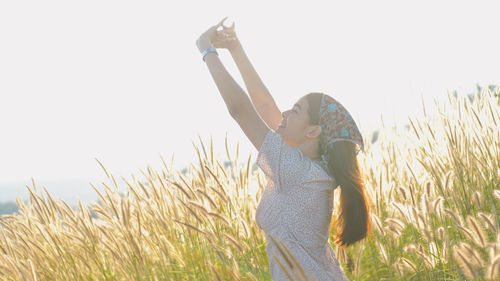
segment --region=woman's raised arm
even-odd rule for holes
[[[254,106],[243,89],[238,84],[224,67],[210,41],[212,37],[216,36],[216,30],[220,23],[212,27],[200,36],[196,43],[199,50],[204,55],[203,58],[214,80],[219,91],[225,102],[230,114],[237,122],[254,146],[259,150],[269,129],[262,119],[255,110]]]
[[[275,102],[272,96],[254,68],[246,54],[234,30],[234,22],[230,28],[223,25],[223,30],[217,32],[217,36],[213,43],[214,47],[228,49],[240,72],[252,101],[259,114],[269,127],[276,130],[282,119],[282,114]]]
[[[229,113],[233,116],[236,110],[244,106],[252,106],[250,100],[247,95],[226,69],[218,57],[217,52],[209,52],[205,54],[203,58],[220,93],[228,109]],[[210,28],[200,36],[196,43],[197,47],[201,53],[213,47],[211,43],[213,37],[216,36],[216,30],[222,23],[221,21],[220,23]]]

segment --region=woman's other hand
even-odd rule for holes
[[[222,25],[222,23],[227,17],[220,22],[218,24],[211,27],[206,31],[197,39],[196,44],[200,52],[200,53],[207,49],[211,47],[214,47],[211,42],[214,42],[216,37],[217,37],[217,28]]]
[[[222,20],[221,24],[223,28],[222,30],[217,30],[216,32],[216,36],[212,39],[211,40],[212,45],[216,48],[224,48],[229,50],[230,51],[237,47],[240,43],[236,35],[235,29],[235,25],[234,21],[233,23],[230,27],[226,27],[223,23],[227,18],[227,17]]]

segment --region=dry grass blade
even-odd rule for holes
[[[222,280],[216,270],[212,263],[209,261],[209,265],[211,269],[218,281],[221,281]]]
[[[478,214],[488,226],[493,232],[497,233],[497,228],[495,224],[490,217],[485,214],[481,212],[478,213]]]
[[[226,233],[223,233],[224,236],[232,243],[237,247],[239,251],[243,251],[244,249],[242,245],[236,241],[237,240],[230,235]]]
[[[213,212],[208,212],[208,215],[213,216],[220,219],[221,220],[228,226],[231,226],[231,223],[223,216],[217,213]]]
[[[499,278],[500,259],[500,255],[496,255],[491,261],[487,268],[487,276],[488,280],[498,280]]]
[[[190,213],[202,224],[204,223],[204,220],[199,217],[195,211],[191,208],[184,202],[178,198],[177,198],[181,203],[182,204],[183,204]]]
[[[477,251],[467,243],[461,242],[460,245],[461,248],[465,253],[466,251],[468,258],[469,256],[469,260],[473,266],[483,266],[484,262],[483,260]]]
[[[374,225],[376,226],[376,228],[380,233],[380,234],[384,236],[385,234],[384,228],[382,227],[382,223],[381,223],[379,218],[378,217],[375,213],[372,213],[370,214]]]
[[[474,241],[474,236],[472,232],[472,231],[465,227],[460,225],[456,225],[456,227],[460,229],[465,235],[469,240]]]
[[[468,258],[460,251],[459,247],[455,245],[453,248],[453,252],[455,259],[462,270],[466,277],[471,279],[475,278],[476,274],[476,273],[473,267],[468,260]]]
[[[272,242],[276,247],[287,264],[292,271],[297,272],[301,275],[298,277],[302,279],[300,280],[308,280],[306,275],[300,264],[295,257],[291,252],[286,244],[278,237],[278,241],[271,235],[269,235],[270,238]]]
[[[197,189],[197,193],[198,192],[204,196],[209,202],[212,208],[217,209],[218,206],[217,206],[213,200],[207,193],[200,189]]]
[[[192,199],[192,198],[180,184],[176,182],[168,180],[170,182],[181,190],[181,192],[185,194],[188,199]]]
[[[104,171],[107,177],[110,178],[110,177],[107,171],[101,162],[96,158],[94,159],[97,161]]]
[[[448,208],[444,208],[444,212],[450,215],[451,219],[452,217],[453,219],[457,225],[462,225],[462,221],[460,217],[457,213],[452,210]]]
[[[474,234],[474,241],[483,248],[486,247],[486,235],[485,235],[483,230],[480,225],[481,224],[478,224],[475,218],[471,216],[468,216],[467,219],[468,222],[472,233]]]
[[[205,235],[207,234],[206,232],[194,226],[187,223],[183,222],[180,221],[175,219],[170,219],[173,220],[175,222],[182,224],[196,231]]]
[[[205,167],[209,172],[217,183],[220,188],[223,192],[225,192],[224,189],[223,185],[220,182],[217,177],[210,168],[210,166],[209,168],[206,164]]]
[[[274,252],[271,252],[271,253],[273,260],[274,261],[278,264],[281,269],[286,275],[289,281],[290,280],[294,280],[290,274],[288,269],[286,268],[278,257]]]
[[[411,269],[412,273],[416,273],[417,272],[417,268],[409,259],[402,257],[401,260],[404,265],[408,268]]]

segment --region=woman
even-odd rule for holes
[[[212,27],[202,34],[196,43],[222,96],[230,114],[239,125],[258,151],[257,164],[269,179],[256,211],[256,222],[266,235],[270,271],[273,280],[295,280],[305,274],[309,280],[348,280],[341,268],[328,241],[333,205],[333,193],[336,187],[340,187],[340,213],[333,224],[336,228],[335,244],[346,247],[366,237],[371,231],[369,212],[364,183],[356,156],[364,147],[363,139],[352,117],[342,105],[330,96],[322,93],[310,93],[300,98],[292,108],[281,113],[272,97],[249,61],[234,31],[234,24],[230,27],[223,26],[224,18],[220,23]],[[225,48],[229,50],[243,78],[250,96],[251,100],[226,70],[219,59],[215,48]],[[281,242],[287,247],[300,267],[295,266],[282,250]]]

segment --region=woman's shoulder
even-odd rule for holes
[[[304,173],[303,184],[312,184],[326,187],[332,189],[336,187],[336,183],[334,178],[327,173],[322,166],[320,161],[309,159],[311,158],[305,157],[309,163],[308,168],[308,172]]]

